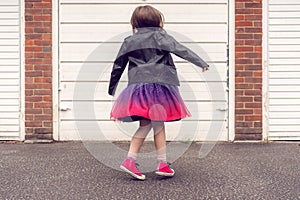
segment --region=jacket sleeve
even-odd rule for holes
[[[114,95],[115,93],[116,88],[123,72],[125,69],[128,62],[127,48],[126,41],[124,41],[118,53],[117,57],[114,62],[111,74],[109,86],[108,91],[109,95]]]
[[[162,42],[164,50],[166,50],[174,54],[179,57],[184,59],[202,68],[207,67],[209,67],[209,65],[201,58],[195,53],[191,50],[185,46],[181,44],[177,41],[171,36],[167,34],[164,34],[164,40],[166,40]]]

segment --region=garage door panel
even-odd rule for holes
[[[289,78],[287,79],[270,79],[269,82],[270,85],[285,85],[287,86],[296,84],[297,85],[299,84],[299,80],[298,78],[294,79],[293,78]]]
[[[12,5],[19,6],[19,0],[11,0],[7,1],[2,1],[0,2],[0,6],[11,6]]]
[[[295,112],[297,111],[292,112],[282,111],[280,112],[272,112],[272,118],[269,120],[277,119],[281,120],[282,119],[295,119],[300,120],[300,112]],[[273,120],[272,122],[270,121],[271,124],[275,124]],[[280,125],[280,122],[279,123]]]
[[[11,86],[8,85],[4,86],[0,86],[0,91],[3,92],[18,92],[19,90],[19,86],[18,85],[16,86]]]
[[[0,19],[19,19],[19,13],[18,12],[14,13],[8,12],[7,11],[4,13],[0,13]]]
[[[300,56],[300,52],[270,52],[269,55],[270,58],[274,58],[277,59],[275,58],[280,59],[278,58],[283,59],[298,59]]]
[[[272,92],[269,94],[269,98],[283,98],[281,97],[290,98],[300,98],[300,92],[290,92],[286,91],[288,92]]]
[[[284,99],[284,102],[283,99],[269,99],[269,105],[271,106],[275,105],[282,106],[280,105],[284,106],[299,105],[300,105],[300,98],[298,99]],[[276,115],[275,116],[276,118]]]
[[[8,126],[10,125],[1,125],[0,128],[0,133],[1,137],[5,137],[9,136],[12,137],[17,136],[20,134],[16,132],[19,132],[19,127],[18,125],[12,126],[14,125]]]
[[[17,99],[15,98],[19,99],[20,97],[20,96],[19,92],[1,92],[0,90],[0,99]],[[18,110],[19,112],[19,109]]]
[[[96,23],[129,23],[132,12],[138,5],[130,4],[96,4],[92,5],[84,4],[61,4],[61,23],[68,23],[89,22]],[[167,23],[189,22],[196,23],[214,23],[227,22],[227,5],[195,4],[183,4],[179,6],[175,4],[157,4],[153,5],[163,13],[164,13]],[[187,9],[189,11],[189,15],[186,14]]]
[[[19,119],[0,119],[0,126],[7,125],[13,125],[18,126],[19,122]]]
[[[290,11],[288,12],[271,12],[269,13],[269,17],[274,19],[276,18],[280,18],[284,17],[287,18],[291,18],[300,17],[300,15],[299,11]]]
[[[282,125],[285,126],[290,126],[290,130],[289,127],[285,127],[288,128],[284,131],[291,130],[297,131],[293,129],[296,127],[300,127],[300,118],[296,119],[270,119],[270,125],[272,125],[276,124],[276,126]],[[296,130],[299,131],[300,129]],[[296,126],[294,125],[297,124]]]
[[[113,37],[118,35],[122,33],[126,33],[131,31],[131,26],[128,22],[128,24],[62,24],[60,28],[61,28],[61,41],[66,42],[78,42],[82,43],[87,42],[99,43],[104,42],[108,40],[111,42],[122,42],[124,37],[122,37],[114,39],[110,39]]]
[[[108,102],[94,102],[90,101],[92,102],[77,102],[74,104],[71,102],[63,102],[62,101],[61,106],[69,109],[66,111],[61,113],[61,120],[98,120],[102,121],[105,120],[109,120],[111,108],[112,108],[114,101]],[[220,115],[213,118],[212,114],[214,111],[214,106],[212,102],[186,102],[186,104],[192,115],[193,116],[186,119],[189,120],[204,120],[208,121],[215,120],[219,121],[221,120],[225,121],[224,116]],[[94,109],[94,113],[89,113],[85,112],[86,107],[91,107],[91,105]],[[80,116],[75,118],[75,113],[73,112],[77,112],[82,114]],[[74,107],[76,105],[76,109],[75,111]]]
[[[5,112],[1,111],[0,114],[0,119],[19,119],[19,113],[13,112]]]
[[[277,86],[279,85],[273,86],[271,85],[269,88],[271,89],[268,91],[273,92],[299,92],[300,90],[300,85],[284,86]]]
[[[14,38],[18,39],[19,38],[19,34],[17,31],[16,33],[14,32],[6,33],[0,32],[0,36],[1,38],[10,39],[14,39]]]
[[[4,65],[19,65],[20,63],[19,59],[17,58],[13,59],[15,58],[6,59],[2,58],[4,59],[1,59],[1,63]]]
[[[76,100],[97,100],[95,101],[112,100],[111,96],[107,94],[108,88],[108,82],[102,82],[98,84],[94,83],[86,83],[82,82],[76,83],[69,83],[67,82],[62,84],[61,91],[60,90],[61,100],[63,101],[70,100],[68,101],[74,100],[74,89],[76,88]],[[209,93],[214,93],[213,96],[217,96],[219,98],[213,100],[218,101],[226,101],[226,96],[223,89],[227,88],[226,87],[226,83],[210,83],[211,87],[212,88],[208,88],[207,83],[182,82],[181,84],[180,91],[184,100],[193,100],[197,99],[205,101],[212,101],[212,94]],[[125,82],[120,82],[116,91],[116,96],[127,86],[127,82],[123,81]],[[93,94],[92,89],[96,88]]]
[[[289,72],[294,73],[294,72],[296,73],[300,72],[300,67],[296,65],[270,65],[269,67],[269,71],[272,72],[287,72],[291,73]]]
[[[274,39],[269,42],[270,45],[299,45],[300,43],[300,38],[284,38],[282,39]]]
[[[283,105],[269,106],[269,110],[271,114],[276,114],[275,112],[299,112],[300,110],[300,106],[299,104],[297,105]],[[270,115],[270,118],[274,118],[272,117],[274,116]]]
[[[18,85],[19,84],[19,80],[17,79],[3,79],[1,80],[0,78],[0,86],[11,85]],[[4,73],[2,72],[0,72],[0,73]]]
[[[5,73],[0,73],[0,79],[18,79],[20,74],[17,72],[9,72]]]
[[[0,52],[0,59],[18,59],[20,55],[19,54],[18,52],[14,52],[4,53]]]
[[[273,65],[277,64],[275,65],[291,65],[300,63],[300,58],[284,58],[286,59],[280,58],[274,58],[269,60],[269,64]]]
[[[287,45],[270,45],[269,47],[269,51],[272,52],[299,52],[300,50],[300,46],[296,44],[289,44]],[[300,34],[300,31],[299,32]]]
[[[80,140],[84,139],[89,140],[96,140],[127,141],[131,139],[133,132],[126,132],[129,130],[125,130],[120,129],[115,122],[111,121],[86,122],[80,122],[80,126],[76,125],[77,122],[71,121],[63,121],[61,124],[61,129],[65,134],[60,137],[60,140]],[[190,130],[184,130],[194,136],[193,132],[196,132],[194,140],[201,141],[206,141],[206,135],[209,131],[212,122],[202,121],[185,121],[186,126],[191,128]],[[167,134],[167,140],[171,141],[175,140],[179,131],[182,122],[171,122],[166,124],[166,132],[171,134]],[[225,141],[228,139],[223,136],[227,133],[226,127],[226,123],[222,121],[223,122],[214,122],[214,125],[222,127],[220,131],[218,140]],[[93,128],[97,122],[99,128],[103,134],[104,137],[99,134],[99,130]],[[186,140],[192,138],[184,138],[184,136],[180,136],[178,141]],[[149,134],[146,140],[153,140],[153,136]],[[190,126],[187,124],[194,124],[197,123],[197,129],[193,129],[194,125]],[[84,131],[85,135],[80,137],[80,133]],[[78,131],[78,127],[80,128]]]
[[[279,25],[283,24],[288,25],[299,25],[299,20],[297,19],[290,19],[288,18],[280,19],[274,18],[276,19],[271,19],[273,20],[269,23],[272,25],[272,24],[275,25]],[[299,10],[300,12],[300,9]]]
[[[18,112],[19,110],[19,106],[17,105],[12,105],[14,106],[8,105],[0,105],[0,108],[1,112]]]
[[[114,38],[116,39],[111,39],[112,37],[124,32],[128,31],[130,35],[131,30],[131,26],[128,24],[62,24],[61,29],[62,36],[61,40],[65,42],[103,42],[108,40],[112,42],[122,42],[124,37]],[[169,29],[176,39],[176,35],[172,32],[177,32],[182,35],[187,38],[178,38],[179,42],[203,42],[210,43],[208,42],[219,43],[228,43],[227,35],[217,34],[210,34],[213,32],[226,32],[227,28],[227,24],[183,24],[179,26],[174,24],[166,24],[164,28],[168,31]],[[188,38],[193,38],[192,40]]]
[[[86,4],[95,3],[102,4],[106,4],[111,3],[109,4],[116,3],[134,3],[139,4],[142,2],[139,0],[131,0],[130,2],[127,0],[91,0],[87,0],[83,2],[82,0],[61,0],[60,2],[64,4],[69,3],[75,3]],[[170,3],[174,4],[181,3],[188,3],[184,0],[147,0],[147,4],[158,3],[163,3],[161,4]],[[227,4],[229,2],[226,0],[211,0],[208,2],[213,3]],[[190,3],[196,3],[200,4],[203,3],[207,3],[207,0],[189,0],[188,2]]]
[[[273,39],[289,38],[294,39],[299,37],[299,35],[300,31],[287,32],[281,31],[283,32],[269,32],[269,37]],[[300,13],[299,16],[300,18]]]
[[[17,46],[0,46],[0,52],[19,52],[19,47]],[[0,69],[1,71],[1,66]]]
[[[20,24],[19,19],[8,19],[4,20],[0,20],[0,26],[18,26]]]
[[[287,72],[285,71],[281,72],[283,71],[278,71],[280,72],[273,72],[270,74],[270,78],[279,78],[277,79],[283,78],[281,79],[287,78],[285,79],[294,78],[300,78],[300,72],[294,71]]]
[[[289,11],[287,12],[292,11],[300,11],[300,6],[299,2],[297,3],[292,3],[288,4],[290,3],[278,4],[274,4],[270,3],[269,6],[269,11],[272,12],[284,12]]]
[[[13,132],[14,131],[8,132],[10,131],[1,132],[1,131],[0,129],[1,140],[19,140],[19,133],[20,135],[19,131]]]
[[[0,32],[18,32],[19,31],[19,27],[17,26],[1,26],[1,28]],[[1,6],[0,8],[1,10]]]
[[[300,135],[300,126],[292,126],[288,125],[290,126],[272,126],[271,130],[269,131],[272,131],[272,137],[271,135],[270,139],[279,140],[286,140],[284,141],[293,140],[300,140],[299,133]]]
[[[20,41],[19,39],[9,39],[5,38],[7,39],[0,38],[0,45],[11,45],[18,46]],[[0,25],[1,27],[1,23]]]
[[[290,25],[286,25],[284,24],[282,25],[274,25],[270,27],[269,26],[269,31],[280,31],[278,32],[285,31],[300,31],[300,24],[291,26]]]
[[[3,73],[19,72],[20,68],[20,66],[0,66],[0,72]]]
[[[84,63],[86,64],[78,63],[62,63],[60,67],[61,79],[62,82],[79,81],[109,81],[111,73],[112,67],[112,63]],[[189,63],[175,63],[177,69],[178,75],[180,80],[185,81],[204,81],[203,75],[207,75],[201,73],[201,69]],[[211,64],[212,69],[210,70],[208,80],[211,81],[218,81],[227,82],[226,70],[227,72],[227,67],[226,63],[217,63],[215,64]],[[127,69],[122,76],[122,80],[127,80]],[[79,73],[81,73],[79,77]]]
[[[298,3],[299,5],[299,1],[297,0],[283,0],[285,1],[279,0],[269,0],[269,4],[281,5],[292,4],[297,4]]]
[[[107,62],[112,61],[115,59],[119,49],[120,49],[121,43],[114,43],[92,44],[71,44],[67,43],[61,45],[61,62],[81,62],[85,61],[94,62]],[[196,44],[182,43],[189,47],[193,49],[193,46],[200,50],[196,52],[202,57],[202,59],[210,61],[219,62],[226,60],[226,51],[225,44]],[[174,56],[174,61],[182,60]],[[97,52],[99,56],[94,53]]]
[[[15,13],[19,12],[19,6],[13,6],[15,5],[7,6],[1,6],[0,4],[0,12],[6,12],[10,13],[13,12],[17,12]]]

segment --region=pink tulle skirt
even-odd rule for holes
[[[138,83],[136,84],[132,84],[123,90],[116,100],[113,106],[110,116],[111,120],[117,120],[125,122],[137,121],[138,120],[146,119],[154,121],[162,121],[166,122],[179,120],[191,116],[191,115],[183,101],[177,86],[169,85],[164,85],[156,83]]]

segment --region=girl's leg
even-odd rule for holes
[[[157,153],[157,157],[158,161],[161,161],[166,162],[166,140],[165,129],[164,122],[152,122],[152,126],[154,131],[154,140],[155,146]]]
[[[132,157],[132,158],[136,159],[138,152],[139,152],[142,145],[145,139],[152,127],[152,126],[149,120],[140,120],[140,125],[136,132],[132,138],[130,145],[129,151],[128,153],[128,157]]]
[[[120,166],[122,170],[126,172],[132,176],[140,180],[144,180],[145,179],[145,175],[144,175],[136,168],[135,161],[138,153],[146,137],[150,130],[151,130],[152,126],[149,120],[141,120],[140,122],[140,126],[132,138],[130,145],[129,151],[127,157]]]
[[[158,163],[157,169],[155,173],[160,176],[163,176],[170,177],[174,176],[175,172],[174,170],[170,168],[167,162],[166,155],[166,140],[165,127],[163,122],[152,122],[152,124],[154,132],[154,141],[157,153],[157,157]]]

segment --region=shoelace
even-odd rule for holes
[[[173,165],[169,162],[162,162],[165,163],[170,166]]]

